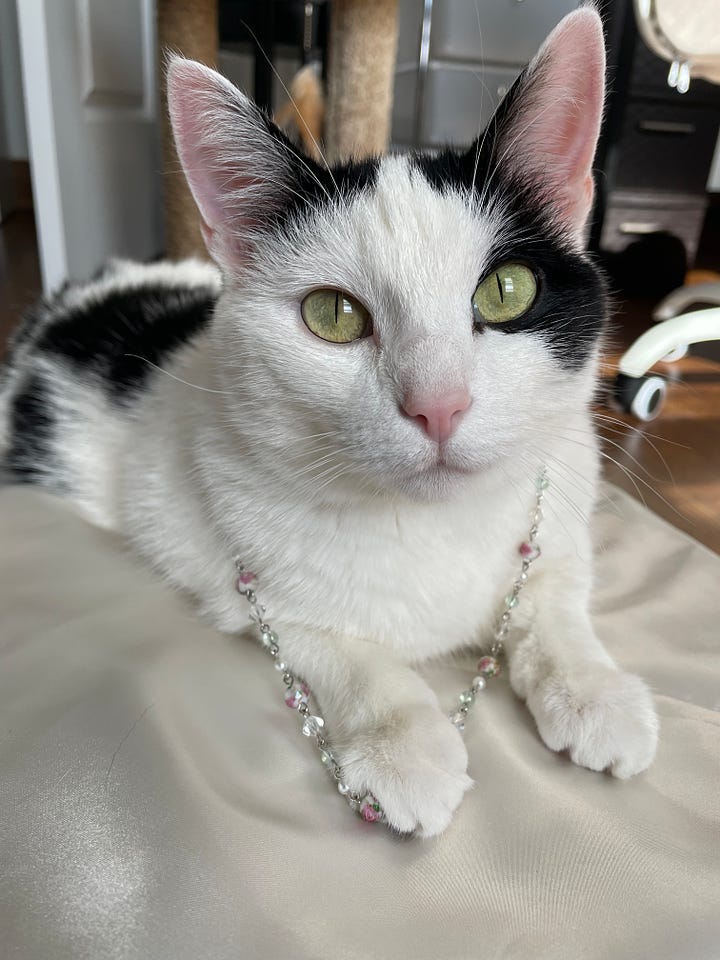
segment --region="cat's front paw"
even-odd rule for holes
[[[536,721],[539,732],[546,745],[556,751],[567,750],[573,763],[597,771],[609,769],[614,776],[623,779],[628,778],[646,769],[653,760],[657,746],[659,725],[650,691],[640,678],[604,665],[590,664],[581,669],[571,670],[554,669],[533,684],[527,692],[527,704]]]
[[[439,834],[447,827],[466,790],[473,784],[467,773],[468,754],[460,733],[438,709],[424,704],[417,704],[396,709],[353,739],[342,753],[343,778],[353,792],[362,793],[369,791],[378,799],[390,827],[400,832],[429,837]]]

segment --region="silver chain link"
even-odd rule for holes
[[[381,805],[371,793],[362,794],[354,793],[344,781],[342,768],[328,741],[325,720],[318,711],[311,712],[309,702],[313,697],[309,687],[302,679],[295,676],[281,658],[278,637],[265,618],[266,608],[258,602],[256,591],[257,577],[255,573],[248,571],[238,554],[233,559],[237,575],[236,588],[250,606],[249,619],[255,623],[262,646],[274,661],[275,669],[282,674],[282,680],[285,687],[285,703],[299,714],[303,721],[301,729],[303,734],[314,740],[324,767],[336,783],[338,792],[345,798],[352,810],[369,822],[384,821]],[[540,548],[537,542],[545,490],[548,486],[547,470],[543,466],[536,480],[536,497],[528,537],[518,548],[522,559],[520,571],[504,601],[504,608],[498,619],[488,654],[482,656],[478,662],[478,674],[467,689],[462,691],[458,699],[458,706],[448,715],[451,722],[461,733],[478,693],[485,689],[488,680],[500,675],[505,640],[508,634],[513,610],[518,604],[521,592],[527,582],[531,565],[540,555]]]

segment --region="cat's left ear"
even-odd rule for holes
[[[592,165],[600,131],[604,100],[605,68],[605,50],[601,18],[593,7],[585,6],[567,15],[553,31],[510,95],[511,101],[505,110],[500,106],[493,162],[501,169],[507,169],[538,192],[555,217],[579,246],[583,243],[585,223],[592,207],[594,187]]]

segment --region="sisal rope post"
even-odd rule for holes
[[[218,11],[217,0],[158,0],[157,8],[160,75],[165,233],[166,256],[174,259],[192,256],[208,257],[199,227],[199,214],[181,169],[175,148],[168,113],[164,57],[167,51],[176,52],[212,67],[216,65],[218,45]]]
[[[384,153],[389,144],[394,72],[397,49],[398,27],[398,0],[332,0],[329,45],[328,96],[325,137],[327,159],[330,164],[351,159],[359,159]]]

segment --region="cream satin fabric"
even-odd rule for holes
[[[466,797],[449,832],[434,841],[399,840],[354,818],[334,791],[294,716],[282,703],[280,679],[258,647],[203,627],[181,596],[173,595],[109,536],[83,523],[64,503],[28,489],[0,490],[0,956],[5,960],[141,958],[151,960],[243,960],[255,958],[306,960],[541,960],[718,960],[720,945],[720,560],[612,489],[596,521],[599,560],[595,618],[600,634],[622,665],[645,676],[656,692],[662,727],[658,759],[648,773],[625,783],[580,769],[541,745],[529,716],[501,678],[479,699],[466,732],[476,789]],[[429,675],[448,708],[471,674],[472,663],[434,667]]]

